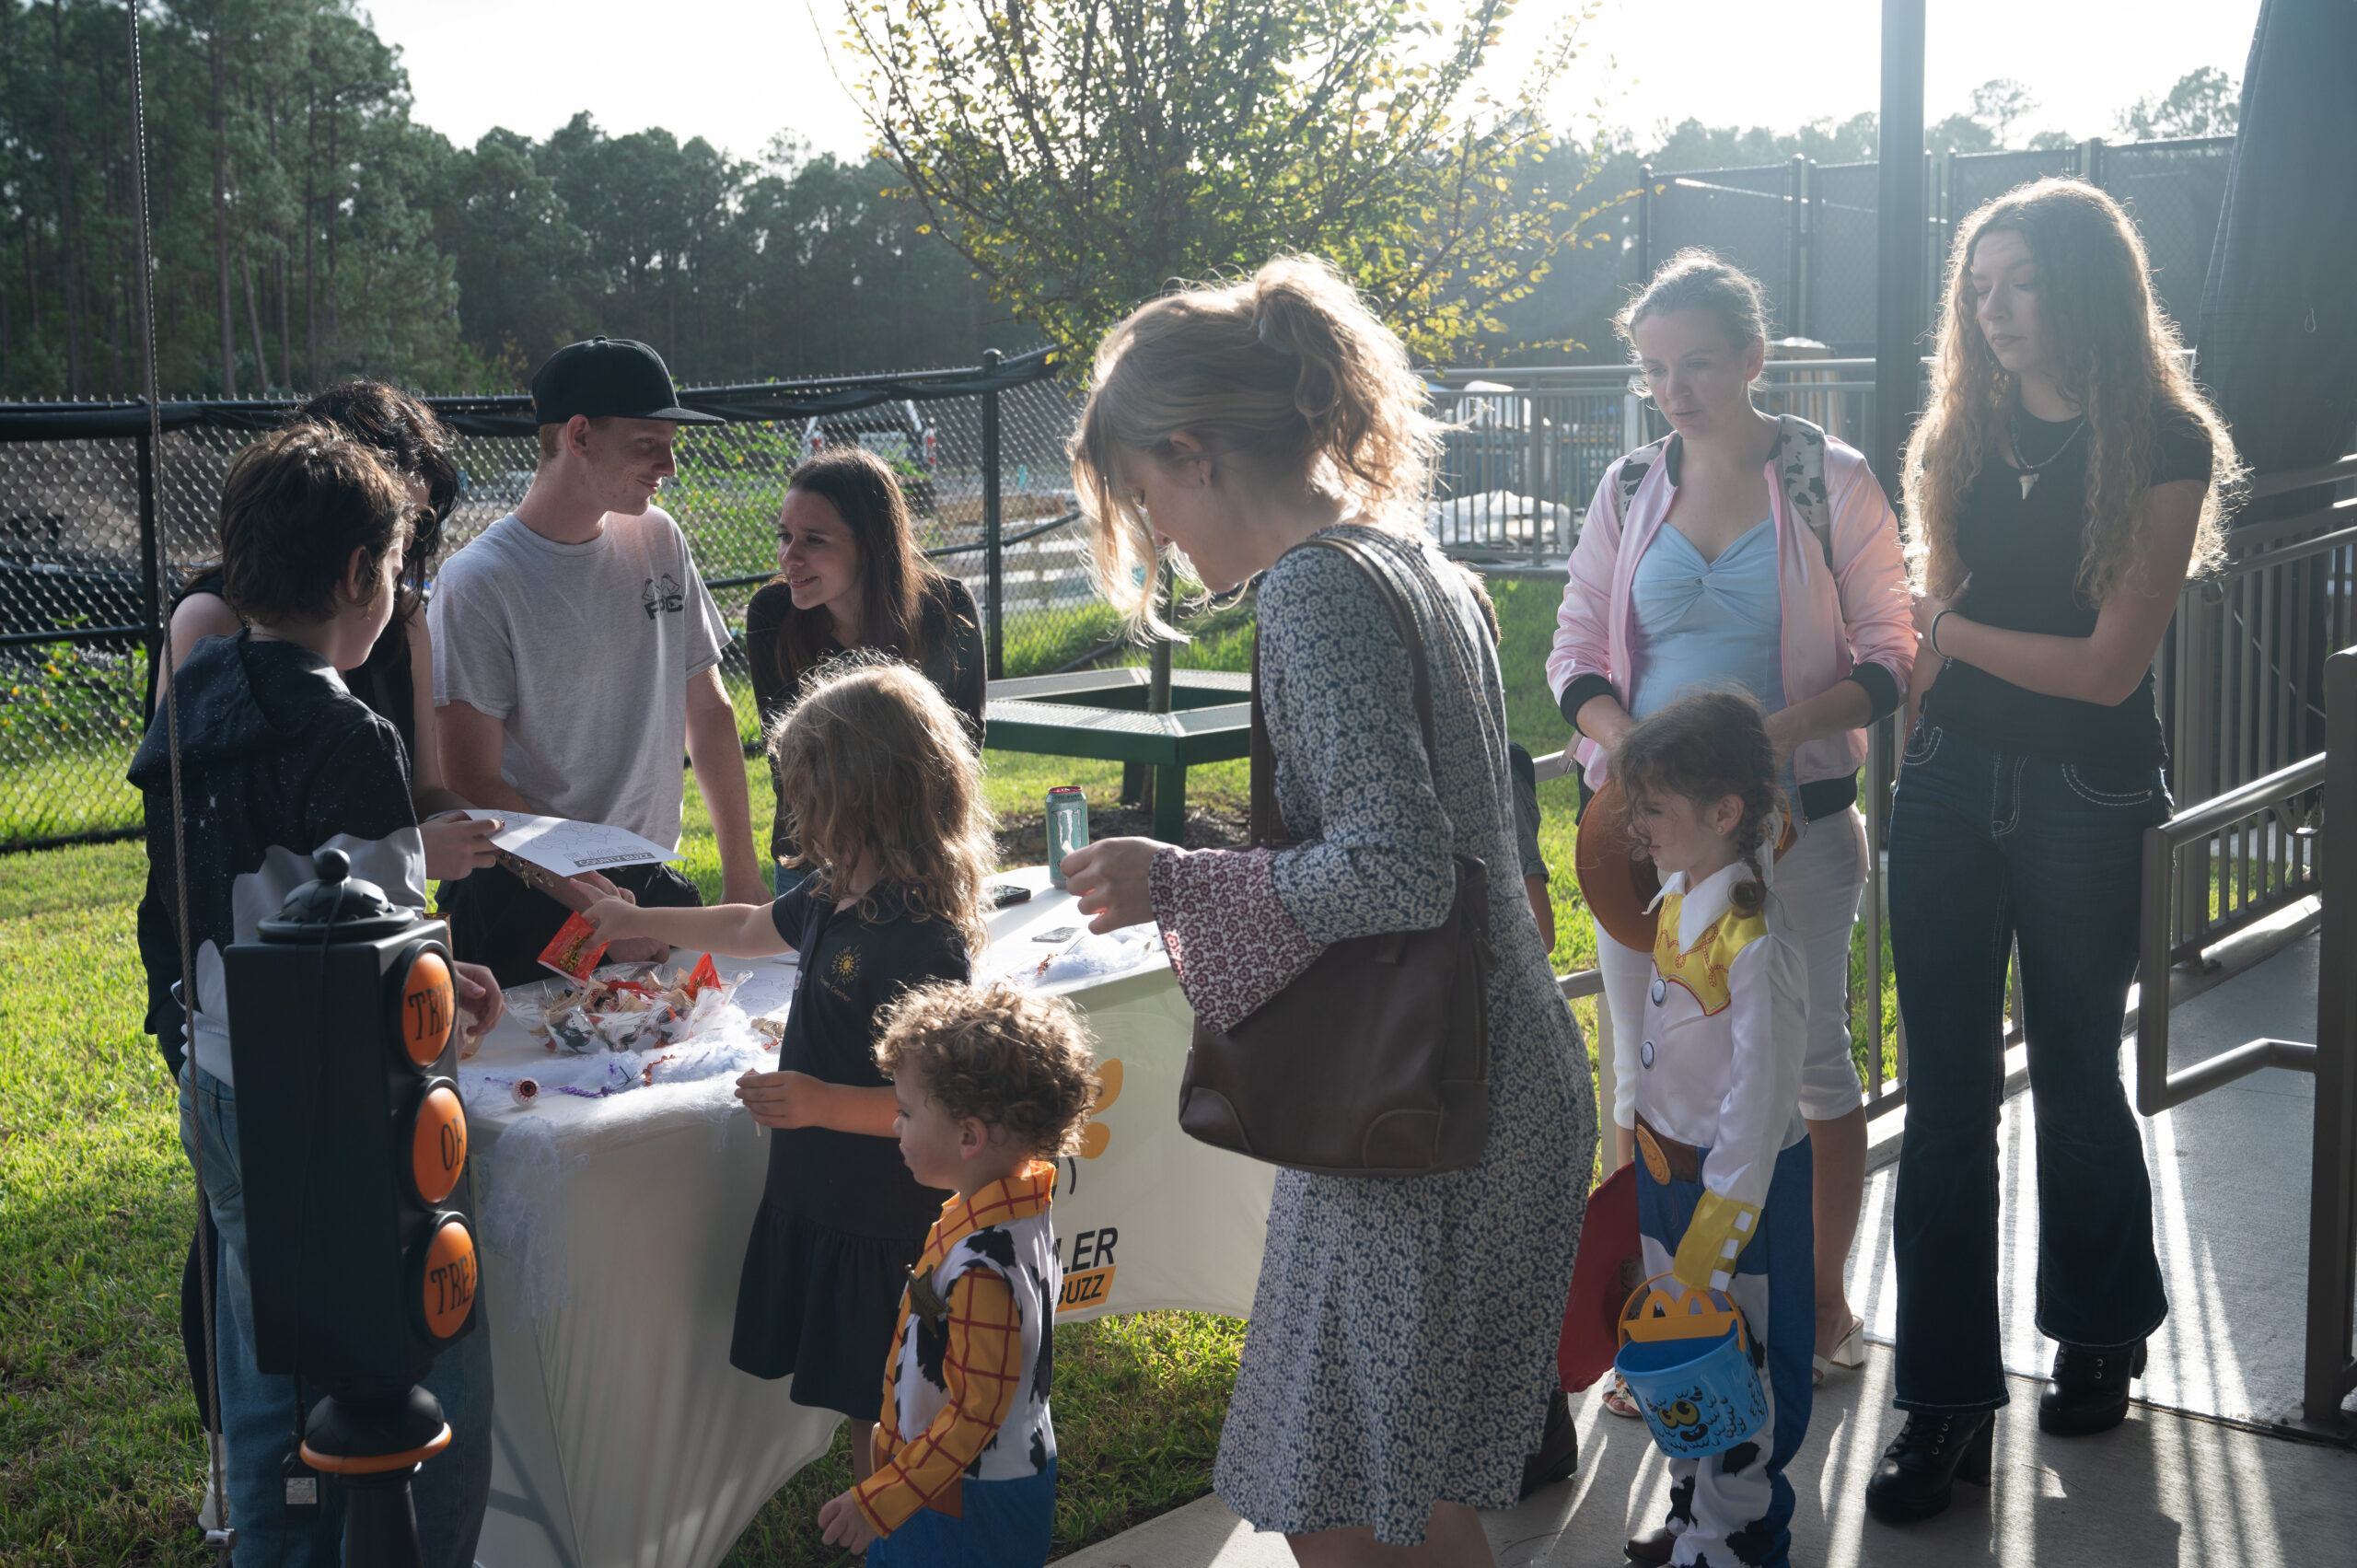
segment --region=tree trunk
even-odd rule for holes
[[[214,193],[223,398],[233,399],[237,396],[234,331],[234,312],[229,266],[228,217],[228,155],[226,134],[226,64],[216,10],[211,45],[214,126],[215,134]]]
[[[268,396],[267,374],[269,366],[250,255],[242,247],[239,255],[245,295],[257,364],[257,396]]]
[[[296,387],[292,358],[293,339],[289,316],[290,282],[285,250],[282,245],[277,265],[276,287],[283,369],[283,385],[291,391]]]

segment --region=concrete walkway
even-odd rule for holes
[[[2294,1413],[2300,1392],[2314,1084],[2305,1074],[2269,1069],[2141,1124],[2154,1191],[2155,1233],[2171,1303],[2128,1423],[2098,1439],[2052,1439],[2036,1430],[2036,1401],[2052,1353],[2033,1324],[2037,1239],[2035,1109],[2026,1092],[2007,1100],[2002,1124],[2001,1308],[2014,1400],[2001,1414],[1995,1486],[1959,1488],[1959,1504],[1939,1520],[1900,1531],[1872,1522],[1863,1509],[1864,1482],[1903,1418],[1890,1404],[1896,1295],[1889,1244],[1896,1167],[1871,1176],[1850,1286],[1877,1346],[1860,1373],[1837,1375],[1819,1392],[1806,1443],[1791,1470],[1799,1487],[1793,1561],[1833,1565],[2067,1564],[2294,1565],[2357,1563],[2357,1452],[2288,1439],[2260,1428]],[[1640,1424],[1606,1415],[1591,1389],[1580,1408],[1583,1464],[1576,1477],[1486,1521],[1502,1565],[1622,1564],[1622,1539],[1666,1510],[1666,1469]],[[2318,946],[2315,935],[2172,1010],[2171,1066],[2181,1067],[2254,1038],[2313,1039]],[[1260,1535],[1208,1497],[1061,1561],[1076,1568],[1286,1568],[1293,1560],[1281,1537]]]
[[[1862,1505],[1864,1480],[1902,1419],[1890,1405],[1890,1353],[1876,1349],[1860,1372],[1840,1376],[1820,1389],[1807,1441],[1791,1472],[1800,1482],[1792,1561],[1832,1568],[1963,1568],[1967,1565],[2176,1564],[2185,1568],[2300,1568],[2357,1562],[2357,1452],[2263,1435],[2246,1428],[2138,1405],[2121,1429],[2095,1439],[2049,1439],[2036,1430],[2037,1382],[2015,1379],[2013,1402],[2001,1413],[1994,1486],[1959,1486],[1956,1505],[1937,1520],[1899,1530],[1868,1519]],[[1615,1568],[1627,1534],[1659,1518],[1667,1506],[1666,1467],[1639,1423],[1605,1414],[1591,1391],[1579,1411],[1583,1458],[1578,1474],[1514,1509],[1485,1516],[1502,1568]],[[1068,1568],[1293,1568],[1283,1537],[1258,1534],[1211,1496],[1059,1561]]]

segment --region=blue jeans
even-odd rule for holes
[[[2003,1086],[2002,1024],[2007,951],[2018,940],[2030,1083],[2036,1110],[2038,1227],[2036,1319],[2039,1332],[2065,1345],[2093,1350],[2122,1349],[2143,1339],[2165,1318],[2166,1301],[2154,1247],[2151,1189],[2138,1129],[2118,1074],[2125,995],[2138,965],[2142,832],[2169,816],[2170,800],[2159,769],[2070,764],[1998,752],[1926,723],[1909,740],[1888,833],[1890,930],[1899,1005],[1909,1045],[1908,1104],[1894,1225],[1898,1302],[1896,1403],[1907,1411],[1963,1411],[2005,1404],[1998,1307],[1998,1121]]]
[[[1051,1547],[1056,1460],[1051,1458],[1045,1470],[1032,1477],[1005,1481],[965,1481],[962,1490],[962,1517],[954,1519],[930,1509],[921,1509],[892,1533],[875,1541],[865,1556],[866,1568],[1039,1568]]]
[[[335,1478],[320,1477],[320,1512],[315,1519],[289,1521],[284,1516],[282,1464],[296,1444],[296,1379],[257,1368],[234,1089],[190,1063],[180,1079],[182,1143],[193,1161],[201,1146],[205,1193],[221,1244],[215,1282],[215,1340],[230,1523],[238,1532],[235,1568],[331,1568],[341,1561],[344,1491]],[[449,1446],[420,1469],[412,1483],[424,1568],[470,1568],[491,1491],[493,1387],[488,1332],[478,1295],[476,1329],[440,1355],[424,1386],[438,1399],[454,1434]],[[323,1391],[306,1385],[302,1396],[314,1402]]]
[[[1805,1437],[1812,1411],[1815,1283],[1812,1144],[1806,1137],[1779,1153],[1761,1215],[1738,1258],[1728,1295],[1744,1315],[1770,1408],[1766,1454],[1757,1438],[1717,1456],[1668,1460],[1672,1504],[1665,1523],[1674,1535],[1671,1564],[1738,1562],[1777,1568],[1787,1565],[1795,1493],[1785,1472]],[[1648,1276],[1666,1272],[1705,1191],[1700,1180],[1656,1183],[1641,1158],[1636,1171],[1639,1225]]]

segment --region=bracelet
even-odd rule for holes
[[[1949,614],[1956,613],[1953,610],[1944,610],[1935,616],[1927,637],[1935,656],[1945,661],[1949,658],[1941,648],[1937,639],[1937,633],[1940,622]]]

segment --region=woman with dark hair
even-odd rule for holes
[[[745,641],[757,703],[765,730],[791,706],[811,671],[832,655],[861,646],[888,652],[922,671],[968,723],[977,750],[981,745],[987,670],[982,632],[975,601],[963,582],[931,569],[917,548],[908,505],[889,465],[863,448],[845,447],[808,459],[795,469],[778,517],[779,575],[755,595],[747,610]],[[798,848],[784,790],[772,765],[778,804],[772,834],[772,856],[782,867],[798,860]]]
[[[2186,374],[2174,329],[2154,300],[2142,241],[2113,198],[2080,180],[2048,179],[1990,202],[1961,226],[1949,265],[1929,404],[1907,448],[1907,494],[1922,644],[1909,698],[1917,713],[1888,831],[1890,932],[1910,1055],[1908,1120],[1896,1207],[1897,1402],[1909,1417],[1866,1488],[1869,1509],[1887,1522],[1924,1519],[1945,1509],[1956,1478],[1988,1484],[1995,1410],[2007,1401],[1998,1311],[1998,1143],[2005,957],[2017,944],[2038,1148],[2038,1329],[2059,1345],[2038,1419],[2049,1434],[2091,1434],[2120,1423],[2148,1336],[2168,1309],[2154,1247],[2150,1177],[2117,1066],[2126,990],[2138,966],[2142,834],[2170,813],[2151,664],[2188,578],[2220,557],[2219,504],[2240,472],[2228,434]]]

